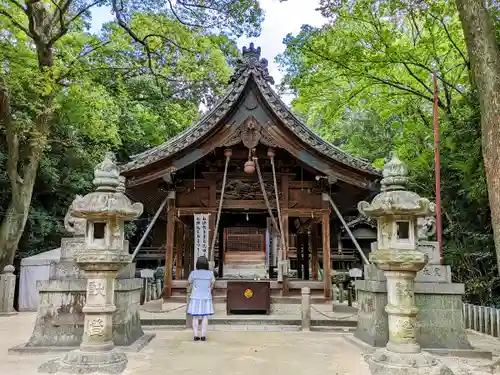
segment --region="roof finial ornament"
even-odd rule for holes
[[[236,64],[235,71],[230,79],[230,83],[234,83],[243,75],[246,70],[261,78],[265,81],[273,85],[275,82],[272,76],[270,76],[268,69],[268,63],[267,59],[263,58],[261,59],[261,47],[255,47],[254,43],[250,43],[249,47],[243,47],[241,56],[236,60]]]
[[[252,41],[249,46],[250,47],[245,47],[245,45],[242,49],[242,54],[243,58],[252,58],[254,57],[257,61],[260,59],[261,53],[261,47],[259,47],[255,48],[254,44]]]

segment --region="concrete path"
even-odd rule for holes
[[[361,375],[365,369],[365,364],[358,348],[344,340],[341,335],[318,333],[289,332],[285,331],[263,332],[222,331],[210,332],[208,342],[193,342],[191,330],[156,330],[157,337],[140,353],[128,353],[129,365],[124,375],[151,375],[156,374],[199,375],[211,374],[224,375],[254,375],[259,374],[288,375]],[[59,355],[29,355],[7,354],[8,348],[26,342],[32,330],[36,314],[32,313],[22,313],[12,317],[0,318],[0,375],[38,375],[37,367],[44,362]]]

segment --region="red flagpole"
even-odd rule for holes
[[[442,265],[444,263],[442,229],[441,197],[441,186],[440,163],[440,140],[438,118],[438,101],[439,99],[438,94],[437,75],[435,71],[433,74],[434,92],[433,118],[434,136],[434,148],[435,170],[436,199],[436,228],[437,238],[439,245],[440,260]]]

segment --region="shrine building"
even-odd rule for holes
[[[301,287],[309,286],[314,297],[331,298],[331,272],[356,265],[361,269],[370,250],[370,242],[351,241],[352,233],[347,222],[358,217],[357,202],[369,199],[377,193],[381,171],[367,162],[348,154],[324,140],[293,114],[271,87],[275,83],[267,70],[267,61],[261,58],[261,50],[251,45],[243,49],[225,96],[206,113],[200,121],[165,143],[134,156],[131,161],[122,166],[122,175],[127,178],[127,194],[132,200],[144,203],[145,211],[154,216],[151,227],[149,247],[139,250],[144,254],[161,254],[165,267],[163,295],[165,299],[181,295],[186,289],[188,276],[198,256],[207,255],[216,275],[216,296],[225,297],[228,286],[235,280],[264,283],[272,296],[297,295]]]

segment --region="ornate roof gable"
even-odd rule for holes
[[[243,47],[242,51],[242,55],[236,61],[236,67],[234,72],[230,79],[230,84],[238,81],[238,80],[245,71],[248,71],[257,75],[261,76],[263,80],[273,85],[275,82],[273,77],[269,74],[268,67],[268,63],[267,59],[263,58],[261,60],[261,47],[254,48],[254,43],[250,43],[250,47]]]
[[[243,47],[242,55],[236,62],[236,68],[230,79],[230,85],[227,93],[224,98],[215,105],[199,122],[185,130],[175,137],[158,146],[132,157],[131,161],[121,166],[121,172],[136,170],[171,156],[188,147],[206,136],[233,107],[242,93],[251,76],[259,90],[276,116],[282,121],[284,125],[303,141],[316,151],[334,160],[352,168],[377,176],[381,175],[381,170],[364,161],[345,152],[324,140],[294,115],[269,84],[274,84],[274,80],[270,75],[267,67],[268,63],[266,59],[261,58],[261,47],[255,48],[252,42],[249,47]]]

